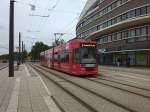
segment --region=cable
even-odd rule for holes
[[[74,30],[74,24],[73,24],[75,20],[75,21],[78,20],[78,16],[80,16],[77,14],[77,17],[74,18],[73,21],[69,25],[68,29],[65,30],[65,32],[64,32],[65,34],[60,37],[61,38],[67,35],[74,35],[74,31],[71,31]],[[69,28],[70,26],[72,26],[71,28]],[[73,25],[73,26],[72,26]],[[71,33],[70,33],[71,32]]]
[[[50,14],[54,11],[58,4],[59,4],[60,0],[57,0],[55,4],[53,5],[51,9],[50,8],[51,13],[48,14],[50,18]],[[41,31],[41,26],[43,26],[44,27],[46,22],[48,19],[45,19],[45,21],[41,21],[39,27],[37,28],[40,28]],[[43,23],[44,25],[42,25]]]
[[[72,21],[63,28],[62,29],[63,31],[66,27],[67,28],[74,23],[77,19],[77,17],[75,17]]]
[[[36,20],[32,19],[34,18],[32,17],[31,21],[34,21],[30,23],[32,24],[30,26],[27,31],[28,33],[28,31],[33,31],[29,29],[34,29],[38,27],[39,25],[40,23],[41,25],[41,22],[35,26],[35,21],[37,24],[39,22],[39,20],[38,21],[37,23],[37,19]],[[31,12],[33,13],[29,15],[29,16],[40,17],[43,19],[43,18],[50,17],[46,15],[47,16],[42,15],[44,16],[38,14],[34,14],[34,12]],[[36,5],[36,10],[37,8],[38,7],[38,9],[41,8],[41,7],[37,6],[37,1],[39,0],[36,0],[32,3]],[[39,33],[41,31],[37,30],[33,30],[34,32],[32,33],[36,34],[34,33]],[[43,9],[42,7],[43,10],[42,9],[41,14],[45,12],[45,8]],[[50,5],[46,3],[46,7],[48,7]],[[40,20],[40,22],[41,21],[43,20]],[[37,32],[34,31],[39,31]],[[48,8],[47,9],[48,11]],[[31,33],[32,32],[30,32],[30,33]]]

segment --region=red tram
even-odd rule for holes
[[[58,70],[64,72],[74,75],[80,76],[83,75],[94,75],[98,73],[98,66],[96,58],[97,57],[96,48],[96,42],[88,40],[76,39],[72,39],[66,43],[50,49],[46,51],[40,53],[40,59],[41,65]]]

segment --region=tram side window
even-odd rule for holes
[[[70,51],[66,50],[66,63],[69,63],[69,52]]]
[[[62,50],[61,57],[61,62],[64,63],[65,58],[65,54],[64,50]]]
[[[48,61],[50,61],[51,57],[50,58],[50,54],[48,54]]]
[[[57,51],[54,55],[54,62],[58,62],[58,54]]]
[[[79,49],[77,48],[75,49],[73,49],[73,62],[74,64],[78,64],[80,59],[79,58]]]
[[[69,51],[67,50],[63,50],[61,56],[61,62],[64,63],[69,63]]]

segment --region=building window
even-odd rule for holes
[[[106,43],[108,42],[108,37],[106,35],[103,39],[103,42]]]
[[[146,35],[147,34],[146,29],[146,27],[142,27],[141,30],[141,35]]]
[[[146,7],[142,7],[141,10],[141,15],[143,15],[147,13],[147,11]]]
[[[147,29],[147,34],[150,35],[150,26],[148,26]]]
[[[108,27],[108,22],[104,22],[106,23],[103,23],[103,28]]]
[[[113,33],[112,36],[112,40],[115,41],[117,40],[117,33]]]
[[[108,22],[108,26],[111,26],[112,25],[112,21],[110,19]]]
[[[150,40],[150,26],[148,26],[147,29],[147,35],[148,33],[147,39]]]
[[[122,21],[127,19],[128,17],[127,13],[123,14],[121,17],[123,18],[121,19]]]
[[[121,32],[117,33],[117,40],[121,40],[122,39]]]
[[[147,6],[147,13],[150,13],[150,6]]]
[[[134,37],[135,35],[135,29],[132,29],[131,32],[131,37]]]
[[[112,36],[110,34],[108,37],[108,42],[112,42]]]
[[[135,38],[130,38],[126,41],[129,43],[135,42]]]
[[[117,23],[117,18],[113,18],[115,19],[112,19],[112,25]]]
[[[112,7],[110,6],[107,7],[108,12],[112,10]]]
[[[136,36],[140,36],[141,34],[140,30],[141,32],[140,28],[136,28],[135,32],[136,30]]]
[[[127,2],[129,0],[121,0],[122,2],[122,4]]]
[[[135,59],[136,61],[135,57],[136,57],[134,52],[129,52],[128,55],[128,57],[130,60],[129,64],[131,65],[135,65]]]
[[[117,17],[117,23],[120,22],[121,22],[121,16]]]
[[[117,2],[117,6],[120,6],[121,4],[121,0],[118,0]]]
[[[100,30],[100,25],[98,25],[97,28],[97,30]]]
[[[128,38],[128,31],[123,31],[122,34],[122,39],[124,39]]]
[[[103,10],[101,12],[103,16],[105,14],[105,10]]]
[[[141,8],[135,10],[136,14],[136,16],[140,16],[141,14]]]
[[[102,38],[99,40],[101,45],[103,42],[103,38]]]
[[[112,7],[113,10],[116,6],[117,8],[117,2],[116,2],[111,5]]]
[[[133,10],[129,12],[129,16],[130,18],[135,17],[136,13],[135,15],[135,10]]]
[[[136,55],[136,64],[139,65],[146,65],[148,61],[147,62],[147,57],[146,53],[142,52],[137,52]]]
[[[102,11],[100,11],[99,14],[99,16],[102,16]]]

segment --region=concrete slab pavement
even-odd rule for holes
[[[51,92],[49,91],[37,72],[28,66],[26,65],[21,65],[19,69],[16,71],[15,72],[15,77],[12,78],[8,77],[8,68],[1,70],[0,71],[0,112],[60,112],[59,108],[57,106],[54,102],[51,96],[52,96]]]

